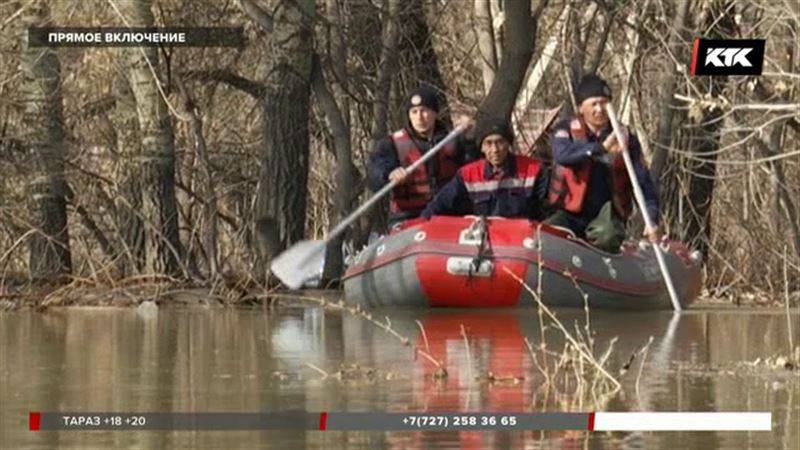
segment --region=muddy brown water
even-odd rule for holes
[[[542,375],[533,363],[524,341],[526,337],[536,346],[540,340],[539,318],[533,310],[373,310],[374,317],[389,316],[394,330],[411,341],[411,347],[360,317],[312,306],[269,309],[164,309],[149,315],[135,309],[71,308],[40,313],[32,311],[0,312],[0,448],[268,448],[470,449],[493,448],[703,448],[800,448],[800,372],[745,363],[777,354],[789,354],[786,316],[779,311],[747,310],[692,310],[675,319],[671,313],[635,313],[593,312],[590,319],[598,355],[614,335],[618,337],[609,365],[615,371],[653,336],[640,377],[638,359],[620,379],[623,387],[602,408],[606,411],[763,411],[772,413],[772,432],[589,432],[491,431],[480,432],[204,431],[28,431],[29,411],[142,412],[250,412],[284,410],[333,411],[579,411],[595,409],[590,400],[580,402],[567,385],[551,391],[542,388]],[[445,363],[449,376],[444,380],[433,379],[434,366],[411,349],[417,344]],[[583,324],[583,311],[561,310],[558,317],[570,327]],[[545,335],[549,349],[561,350],[564,340],[560,333],[550,328]],[[800,314],[793,313],[795,345],[800,345]],[[469,352],[460,328],[468,334]]]

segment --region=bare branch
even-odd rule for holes
[[[549,2],[549,0],[542,0],[537,3],[537,4],[532,14],[532,17],[534,21],[538,21],[538,20],[541,16],[545,8]]]
[[[215,81],[223,83],[247,93],[257,99],[261,99],[264,95],[266,91],[265,85],[241,76],[227,69],[216,69],[218,70],[194,71],[188,71],[183,74],[188,81],[195,80],[208,82],[209,81]]]
[[[268,33],[272,31],[274,21],[272,16],[259,6],[253,0],[239,0],[238,3],[240,7],[253,21],[257,23]]]
[[[688,103],[691,105],[698,105],[704,108],[717,108],[729,111],[748,110],[782,112],[787,112],[800,111],[800,104],[767,104],[761,103],[739,104],[733,104],[723,98],[719,100],[699,99],[686,96],[679,94],[675,94],[674,98]]]

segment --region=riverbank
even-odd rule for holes
[[[263,286],[251,279],[221,279],[214,283],[183,281],[164,276],[140,276],[117,281],[100,282],[89,280],[77,280],[61,285],[6,284],[0,281],[0,311],[5,311],[30,308],[42,310],[54,307],[86,306],[101,307],[135,307],[144,302],[149,301],[163,307],[199,306],[204,307],[249,307],[267,304],[278,294],[285,296],[297,292],[304,296],[331,298],[341,297],[343,291],[334,289],[311,289],[300,291],[288,291],[280,288]],[[748,307],[765,308],[786,308],[787,296],[776,297],[766,292],[727,292],[722,296],[714,295],[706,289],[691,307],[704,309]],[[788,304],[792,309],[800,307],[800,291],[788,295]]]

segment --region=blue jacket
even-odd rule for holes
[[[547,194],[547,176],[538,160],[522,156],[510,154],[505,163],[502,173],[496,174],[491,165],[484,159],[469,164],[461,168],[451,182],[444,186],[422,213],[422,217],[429,218],[434,215],[461,215],[468,214],[539,220],[543,218],[542,207]]]
[[[564,119],[557,123],[552,134],[551,145],[554,163],[566,166],[577,165],[589,158],[593,159],[589,185],[586,198],[580,213],[576,214],[565,211],[568,215],[573,230],[580,234],[592,219],[598,215],[603,205],[612,199],[612,190],[610,170],[605,148],[602,143],[612,131],[610,126],[604,129],[597,135],[588,132],[587,142],[574,141],[570,134],[570,124],[572,119]],[[637,180],[642,189],[645,199],[646,209],[656,225],[660,220],[658,195],[642,157],[641,145],[636,136],[631,133],[628,147]]]

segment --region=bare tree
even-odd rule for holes
[[[30,47],[27,31],[23,31],[22,68],[24,79],[22,86],[24,109],[23,122],[23,141],[32,155],[33,169],[30,186],[32,203],[32,225],[37,230],[30,240],[30,273],[33,278],[39,280],[51,280],[62,274],[70,273],[72,267],[66,205],[67,186],[64,174],[64,157],[65,151],[60,62],[56,51],[49,47]],[[29,26],[42,26],[50,21],[47,1],[36,1],[25,10],[24,22]]]
[[[691,165],[688,186],[688,220],[685,237],[687,241],[695,243],[696,248],[707,256],[712,233],[711,220],[711,209],[715,185],[717,150],[720,145],[721,133],[723,125],[721,108],[707,107],[698,104],[698,108],[693,116],[696,124],[686,132],[686,148],[696,156]],[[723,38],[735,36],[735,25],[734,21],[735,9],[729,0],[705,0],[701,5],[701,12],[697,29],[708,30],[711,38]],[[713,77],[706,81],[697,83],[707,97],[718,98],[725,88],[727,81],[726,77]]]
[[[353,188],[352,184],[353,180],[349,134],[349,130],[333,95],[327,87],[318,58],[315,58],[312,76],[313,88],[316,98],[324,112],[328,125],[332,132],[334,145],[336,149],[336,184],[334,217],[337,223],[345,217],[350,208]],[[344,269],[342,250],[343,235],[331,241],[327,248],[323,280],[333,280],[340,277]]]
[[[179,235],[177,206],[175,195],[175,153],[173,131],[164,91],[158,73],[158,56],[156,47],[128,48],[126,52],[130,85],[136,104],[141,144],[142,213],[145,223],[146,271],[154,273],[181,274],[183,251]],[[154,25],[151,0],[126,0],[118,2],[120,11],[130,26],[150,27]]]
[[[136,104],[127,74],[120,67],[114,75],[112,89],[115,101],[110,120],[114,123],[114,146],[119,159],[117,166],[117,193],[115,199],[116,225],[122,241],[122,256],[117,262],[117,268],[122,275],[129,275],[144,270],[146,259],[144,222],[141,214],[142,201],[141,167],[139,160],[141,153],[141,142]],[[124,51],[120,56],[125,57]]]
[[[401,70],[410,76],[405,86],[397,86],[407,92],[421,85],[427,85],[434,88],[441,93],[446,92],[446,88],[439,64],[439,57],[434,50],[432,40],[432,31],[428,23],[425,5],[422,0],[408,0],[403,7],[401,14],[402,25],[401,30],[403,38],[400,43],[401,63]],[[446,96],[440,95],[441,110],[448,110],[448,104]],[[440,119],[449,123],[449,117],[442,115]]]
[[[650,174],[657,188],[660,184],[660,179],[668,160],[668,152],[672,145],[673,127],[677,106],[674,97],[679,80],[684,74],[676,69],[665,73],[663,77],[661,95],[659,102],[660,106],[658,126],[655,136],[653,155],[650,168]],[[692,0],[679,0],[674,3],[676,12],[668,42],[669,42],[667,51],[683,56],[680,49],[686,46],[687,37],[685,31],[687,14],[692,4]]]
[[[333,220],[337,223],[345,217],[350,210],[355,191],[354,180],[357,172],[352,163],[350,116],[350,102],[346,93],[348,89],[347,50],[342,29],[344,22],[338,0],[326,0],[326,12],[330,26],[328,36],[330,51],[331,71],[334,75],[334,81],[329,90],[319,58],[315,57],[312,73],[312,83],[314,94],[324,113],[333,138],[336,160],[336,188],[334,203]],[[328,281],[340,278],[344,270],[344,260],[341,247],[346,236],[342,235],[331,242],[326,251],[325,264],[322,279]]]
[[[579,1],[501,0],[434,1],[426,0],[235,0],[231,3],[123,0],[99,2],[9,2],[0,55],[0,239],[0,292],[12,286],[1,279],[18,275],[50,278],[66,272],[99,280],[188,266],[192,277],[200,257],[236,286],[266,274],[267,260],[295,239],[317,235],[351,211],[364,186],[359,172],[367,165],[371,144],[405,121],[404,93],[422,82],[436,87],[459,111],[442,110],[442,118],[474,112],[505,116],[513,104],[519,135],[529,144],[549,116],[545,107],[565,103],[564,114],[571,114],[572,83],[597,68],[617,89],[614,96],[641,138],[653,135],[651,174],[660,187],[663,222],[671,235],[707,252],[707,287],[711,293],[797,290],[800,249],[800,206],[796,182],[800,169],[793,146],[800,134],[797,81],[798,13],[792,1],[710,0]],[[138,49],[29,49],[19,37],[23,28],[46,23],[48,10],[52,23],[107,23],[123,16],[125,25],[153,24],[152,17],[134,20],[142,8],[152,8],[157,25],[215,26],[245,22],[248,43],[240,49],[191,48]],[[692,37],[766,39],[764,73],[758,77],[693,77],[688,74]],[[360,246],[370,231],[385,229],[385,214],[374,208],[345,239]],[[336,280],[342,272],[340,241],[327,249],[325,279]],[[191,96],[189,108],[180,107]]]
[[[775,196],[773,220],[776,230],[781,230],[780,223],[781,211],[785,212],[796,255],[800,257],[800,216],[790,188],[783,160],[777,158],[783,153],[786,143],[789,142],[787,125],[791,124],[791,118],[787,117],[774,124],[770,132],[759,137],[757,145],[763,157],[770,158],[769,167]],[[784,104],[790,102],[790,92],[787,88],[779,94],[769,81],[757,80],[754,89],[756,98],[766,102],[775,100]],[[790,43],[784,46],[784,69],[789,73],[795,73],[796,57],[796,47]],[[789,24],[796,36],[797,30],[797,23]]]
[[[374,93],[373,114],[371,130],[371,135],[374,142],[387,135],[388,109],[392,77],[396,70],[400,31],[399,26],[400,0],[385,0],[386,10],[383,20],[380,60]]]
[[[484,116],[491,116],[509,119],[513,110],[520,88],[524,80],[533,52],[535,41],[537,22],[548,0],[540,0],[532,14],[530,0],[505,0],[504,5],[505,20],[504,25],[504,39],[502,49],[502,59],[489,92],[479,108],[479,113]]]
[[[201,233],[202,246],[207,260],[208,269],[212,278],[219,274],[218,246],[218,228],[217,219],[218,209],[211,164],[205,137],[203,133],[203,124],[197,103],[186,87],[181,75],[176,75],[176,81],[177,85],[185,101],[184,107],[190,116],[190,122],[193,144],[203,178],[201,189],[203,196],[202,200],[203,222]]]
[[[377,74],[372,97],[372,110],[369,135],[371,139],[370,146],[374,146],[376,142],[386,136],[388,131],[389,105],[392,86],[392,78],[397,72],[400,35],[400,26],[399,22],[402,2],[398,0],[384,0],[384,11],[381,20],[380,54],[377,67]],[[388,208],[388,198],[368,212],[367,219],[359,244],[365,243],[367,235],[374,230],[383,230],[386,226],[386,219]]]
[[[272,10],[272,15],[251,0],[243,0],[239,3],[249,17],[268,33],[262,42],[270,56],[265,69],[262,126],[263,140],[256,205],[256,218],[259,225],[257,236],[261,243],[260,248],[266,252],[259,255],[259,273],[265,273],[268,261],[286,246],[304,238],[308,188],[309,134],[308,130],[312,64],[312,31],[314,8],[314,0],[281,1]],[[279,248],[274,247],[276,236]]]
[[[569,116],[574,114],[573,104],[574,100],[573,95],[574,87],[580,80],[586,72],[585,66],[588,55],[589,47],[597,18],[600,11],[596,3],[591,3],[584,9],[572,7],[567,12],[565,40],[563,48],[571,51],[562,53],[562,64],[568,69],[567,84],[564,94],[564,101],[565,107],[562,111],[562,115]]]

